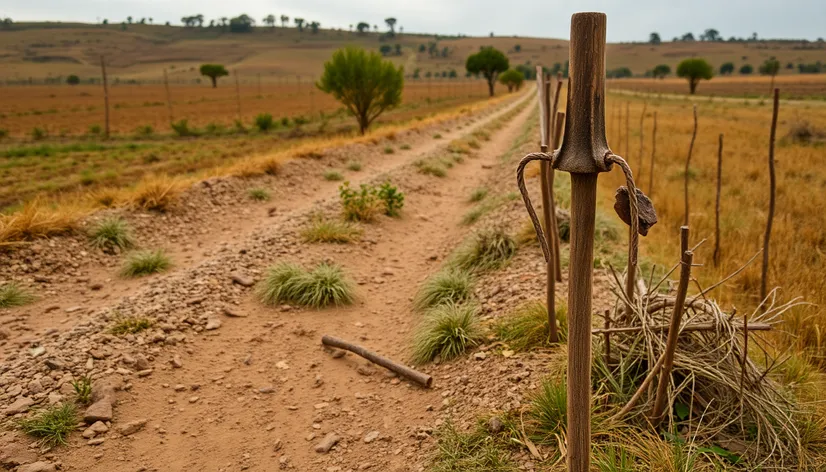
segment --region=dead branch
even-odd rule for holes
[[[427,388],[431,388],[433,379],[430,375],[419,372],[381,356],[360,346],[348,342],[344,340],[327,335],[322,336],[322,344],[329,347],[333,347],[346,350],[354,353],[376,364],[386,368]]]
[[[634,333],[643,331],[644,329],[655,333],[669,331],[671,324],[660,324],[643,327],[639,326],[607,328],[598,328],[592,329],[592,335],[627,333]],[[687,332],[710,331],[714,331],[719,328],[719,324],[710,322],[702,323],[688,324],[679,329],[680,333]],[[735,330],[762,331],[769,331],[773,329],[773,324],[769,323],[757,323],[759,324],[739,325],[732,325],[731,328]]]

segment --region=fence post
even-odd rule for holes
[[[172,109],[171,95],[169,85],[167,71],[165,67],[163,71],[164,73],[164,81],[166,98],[169,117],[169,121],[170,125],[174,122],[173,107]]]
[[[239,76],[237,69],[234,70],[235,82],[236,96],[237,108],[237,118],[239,122],[242,120],[241,103],[240,93]]]
[[[571,225],[568,304],[569,314],[567,382],[567,431],[568,437],[567,468],[568,472],[588,472],[590,464],[591,363],[591,323],[593,268],[593,254],[597,183],[598,173],[610,170],[612,164],[605,159],[610,153],[605,134],[605,62],[607,18],[604,13],[588,12],[573,14],[571,24],[568,100],[563,144],[554,159],[554,168],[571,173]]]
[[[558,342],[555,312],[555,285],[556,280],[555,267],[556,254],[554,247],[554,241],[552,233],[555,229],[552,224],[552,214],[553,208],[551,196],[552,191],[549,174],[554,172],[549,163],[542,161],[540,165],[540,180],[543,209],[543,224],[545,229],[547,250],[551,257],[546,262],[546,306],[548,318],[548,340],[553,343]],[[538,101],[540,110],[540,150],[544,153],[548,151],[551,141],[552,119],[549,82],[543,74],[541,66],[537,66],[536,71]]]
[[[108,84],[107,75],[105,65],[104,56],[100,55],[100,61],[102,72],[102,79],[104,94],[105,122],[105,127],[104,136],[107,140],[110,135],[110,116],[109,107]]]
[[[770,134],[770,141],[768,161],[770,179],[769,210],[764,238],[763,253],[763,258],[761,272],[761,307],[765,308],[765,299],[767,295],[768,272],[770,257],[770,240],[775,210],[776,190],[776,184],[775,161],[774,157],[775,149],[776,130],[778,117],[779,105],[779,89],[775,88],[773,99],[773,110]]]

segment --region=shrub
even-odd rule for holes
[[[340,181],[344,179],[343,175],[340,172],[332,170],[329,170],[324,172],[323,176],[325,180],[330,181]]]
[[[136,334],[150,328],[153,324],[151,320],[147,318],[137,317],[118,317],[110,330],[112,334],[119,335],[132,334]]]
[[[443,136],[439,133],[437,133],[433,135],[433,138],[436,139],[441,139],[442,137]]]
[[[92,246],[98,249],[107,251],[111,251],[116,248],[121,250],[130,248],[134,246],[134,241],[131,228],[126,221],[118,217],[108,217],[99,221],[92,226],[88,234]]]
[[[28,304],[34,301],[35,297],[29,292],[13,282],[0,285],[0,308],[9,308],[21,306]]]
[[[135,252],[129,255],[121,271],[121,276],[130,278],[146,276],[168,270],[171,266],[171,261],[163,250],[145,250]]]
[[[87,376],[83,376],[76,380],[72,380],[71,384],[75,392],[75,396],[78,403],[86,405],[90,404],[92,400],[92,378]]]
[[[72,74],[67,77],[66,83],[70,85],[77,85],[81,82],[79,76]]]
[[[365,184],[361,184],[358,191],[349,187],[349,182],[345,182],[339,188],[340,197],[342,204],[345,219],[349,221],[363,221],[368,222],[374,220],[376,214],[379,210],[379,204],[375,190]]]
[[[359,171],[362,169],[362,165],[360,162],[356,161],[351,161],[347,163],[347,169],[353,171]]]
[[[8,137],[9,133],[7,129],[1,128],[0,129],[0,140],[4,139],[4,138]]]
[[[411,148],[412,147],[408,144],[403,144],[398,148],[401,150],[410,150]]]
[[[474,281],[471,273],[453,269],[445,269],[428,278],[420,288],[414,299],[414,306],[419,310],[423,310],[441,305],[450,303],[461,304],[469,301],[473,298]]]
[[[202,76],[209,77],[212,83],[213,88],[217,88],[217,82],[218,78],[230,75],[224,65],[218,64],[202,64],[199,71]]]
[[[48,135],[48,134],[46,130],[38,127],[34,127],[31,132],[31,136],[33,140],[40,140],[45,139]]]
[[[524,82],[525,77],[523,73],[515,69],[509,69],[499,74],[499,83],[506,86],[508,88],[508,92],[512,92],[514,89],[519,90]]]
[[[255,125],[260,131],[265,132],[269,130],[273,127],[274,121],[272,115],[268,113],[260,113],[255,118]]]
[[[210,122],[205,126],[204,130],[205,134],[212,136],[219,136],[225,133],[226,129],[224,125],[212,122]],[[243,123],[242,126],[243,128]]]
[[[100,125],[94,124],[96,125],[91,125],[88,130],[89,135],[94,135],[96,136],[101,134],[102,132],[102,128]]]
[[[384,148],[384,154],[393,154],[395,151],[392,147],[388,146]]]
[[[301,234],[304,241],[314,243],[349,243],[359,238],[362,232],[359,228],[350,223],[326,219],[320,216],[316,216],[311,221],[309,225],[302,230]]]
[[[378,194],[378,198],[384,202],[385,206],[385,214],[388,216],[395,217],[399,216],[399,213],[404,204],[404,194],[398,190],[396,186],[391,185],[389,182],[385,182],[379,187]]]
[[[533,301],[517,309],[515,313],[499,319],[494,326],[494,330],[499,339],[515,350],[522,351],[537,347],[550,346],[549,340],[548,317],[547,308],[544,303]],[[565,341],[567,332],[567,307],[557,301],[556,312],[557,327],[560,340]]]
[[[179,120],[179,121],[171,123],[170,125],[173,131],[180,137],[195,136],[197,135],[197,131],[195,129],[188,126],[188,120],[184,119]]]
[[[18,423],[20,428],[26,434],[39,438],[41,445],[49,447],[54,447],[67,444],[67,437],[76,427],[78,419],[75,406],[69,403],[65,403],[48,407],[38,412],[34,417],[22,420]]]
[[[282,263],[270,269],[265,278],[258,286],[256,291],[259,298],[265,305],[275,305],[281,303],[291,303],[314,308],[320,308],[330,305],[342,306],[352,303],[354,299],[354,289],[352,284],[344,275],[339,266],[322,263],[310,272],[299,266],[287,263]]]
[[[431,361],[438,356],[443,360],[450,360],[462,354],[468,349],[478,344],[482,339],[482,332],[477,319],[477,307],[470,305],[459,305],[448,303],[436,307],[426,315],[425,319],[417,329],[414,336],[413,361],[418,364],[423,364]]]
[[[271,198],[270,194],[266,189],[260,188],[253,188],[248,190],[248,195],[250,199],[257,201],[267,201]]]
[[[466,433],[458,431],[451,421],[445,421],[437,432],[438,442],[433,464],[426,470],[430,472],[510,472],[518,470],[510,457],[510,440],[498,440],[499,438],[491,435],[486,425],[477,425],[476,429]]]
[[[500,228],[483,230],[477,233],[470,242],[460,247],[450,260],[450,264],[464,271],[483,271],[497,269],[505,266],[516,252],[516,243],[510,235]]]
[[[290,125],[290,118],[288,117],[283,117],[281,120],[281,124],[283,127],[288,128]]]

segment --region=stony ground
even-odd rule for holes
[[[458,360],[421,368],[435,377],[433,389],[422,389],[350,353],[342,357],[323,349],[319,340],[324,333],[344,338],[403,362],[409,358],[412,331],[421,317],[412,310],[411,300],[421,282],[440,267],[446,256],[475,229],[496,224],[517,231],[526,220],[521,201],[503,197],[514,190],[515,159],[534,147],[526,124],[533,110],[520,99],[493,110],[375,144],[355,145],[327,151],[320,159],[300,159],[287,164],[279,176],[250,179],[214,178],[189,189],[177,209],[162,215],[136,212],[121,212],[135,227],[142,247],[165,248],[175,263],[171,272],[130,281],[117,277],[121,257],[90,249],[82,235],[35,242],[9,255],[0,270],[0,280],[14,279],[38,293],[38,303],[0,312],[0,403],[6,418],[0,438],[0,467],[21,472],[60,470],[108,471],[233,470],[423,471],[435,442],[432,432],[448,419],[465,428],[480,414],[519,408],[542,374],[563,368],[564,352],[551,350],[512,355],[491,342]],[[298,231],[318,212],[334,215],[338,210],[337,182],[324,181],[320,173],[355,159],[363,163],[361,172],[343,171],[353,183],[390,181],[406,194],[402,219],[386,218],[365,227],[362,241],[349,245],[303,244]],[[289,261],[306,265],[327,260],[341,264],[358,285],[358,302],[349,307],[316,311],[287,306],[265,308],[253,298],[251,286],[276,262]],[[94,376],[96,400],[68,446],[46,451],[14,430],[12,422],[34,408],[72,397],[71,380],[87,373]],[[501,316],[525,301],[541,298],[544,267],[538,246],[526,244],[507,269],[489,275],[477,285],[485,322]],[[421,175],[411,163],[420,158],[443,155],[449,142],[507,114],[507,120],[475,154],[452,168],[446,178]],[[467,200],[473,188],[486,184],[504,202],[473,225],[461,225],[462,216],[474,206]],[[134,315],[153,319],[153,327],[136,335],[116,336],[109,331],[116,318]],[[269,188],[272,201],[252,204],[246,193],[252,187]],[[527,471],[534,468],[528,455],[518,458]],[[596,291],[607,291],[605,278],[597,277]],[[387,145],[397,149],[391,156],[383,152]]]

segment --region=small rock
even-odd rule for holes
[[[330,432],[322,440],[322,441],[317,444],[314,449],[318,453],[327,453],[334,446],[340,441],[341,437],[334,432]]]
[[[290,368],[286,361],[280,361],[276,363],[276,367],[279,369],[286,370]]]
[[[175,355],[170,361],[171,365],[175,368],[182,368],[183,364],[179,356]]]
[[[498,417],[494,416],[488,420],[487,424],[488,430],[492,433],[497,433],[501,432],[504,426],[502,421]]]
[[[113,416],[112,403],[113,399],[109,396],[105,396],[89,406],[84,414],[84,422],[88,424],[95,424],[98,422],[104,422],[111,421]]]
[[[94,446],[102,444],[105,442],[105,438],[99,437],[97,438],[91,439],[87,441],[87,445]]]
[[[233,282],[244,287],[250,287],[254,285],[255,281],[248,277],[244,276],[240,274],[231,274],[231,278]]]
[[[376,440],[379,437],[380,433],[379,431],[372,431],[367,433],[363,439],[364,442],[369,444]]]
[[[482,360],[486,359],[487,355],[485,352],[476,352],[474,355],[474,359],[478,360]]]
[[[222,311],[226,316],[231,317],[241,318],[242,317],[246,317],[246,315],[242,313],[235,308],[234,307],[224,306],[222,310]]]
[[[222,326],[222,322],[220,319],[216,318],[209,318],[205,327],[206,330],[216,330]]]
[[[65,368],[65,364],[61,361],[57,359],[51,358],[44,360],[45,365],[51,370],[62,370]]]
[[[143,429],[147,422],[147,419],[140,419],[123,424],[118,427],[118,433],[124,436],[128,436],[137,432]]]
[[[366,376],[370,376],[374,374],[376,370],[369,366],[362,365],[357,368],[357,372],[362,375]]]
[[[272,386],[263,386],[258,389],[259,393],[268,394],[274,393],[275,392],[275,388]]]
[[[332,355],[332,357],[336,359],[344,357],[346,353],[344,350],[334,349],[331,355]]]
[[[48,462],[39,461],[21,466],[16,470],[19,472],[56,472],[56,465]]]
[[[21,397],[10,405],[4,410],[5,415],[9,416],[17,414],[26,412],[34,403],[34,401],[27,397]]]

